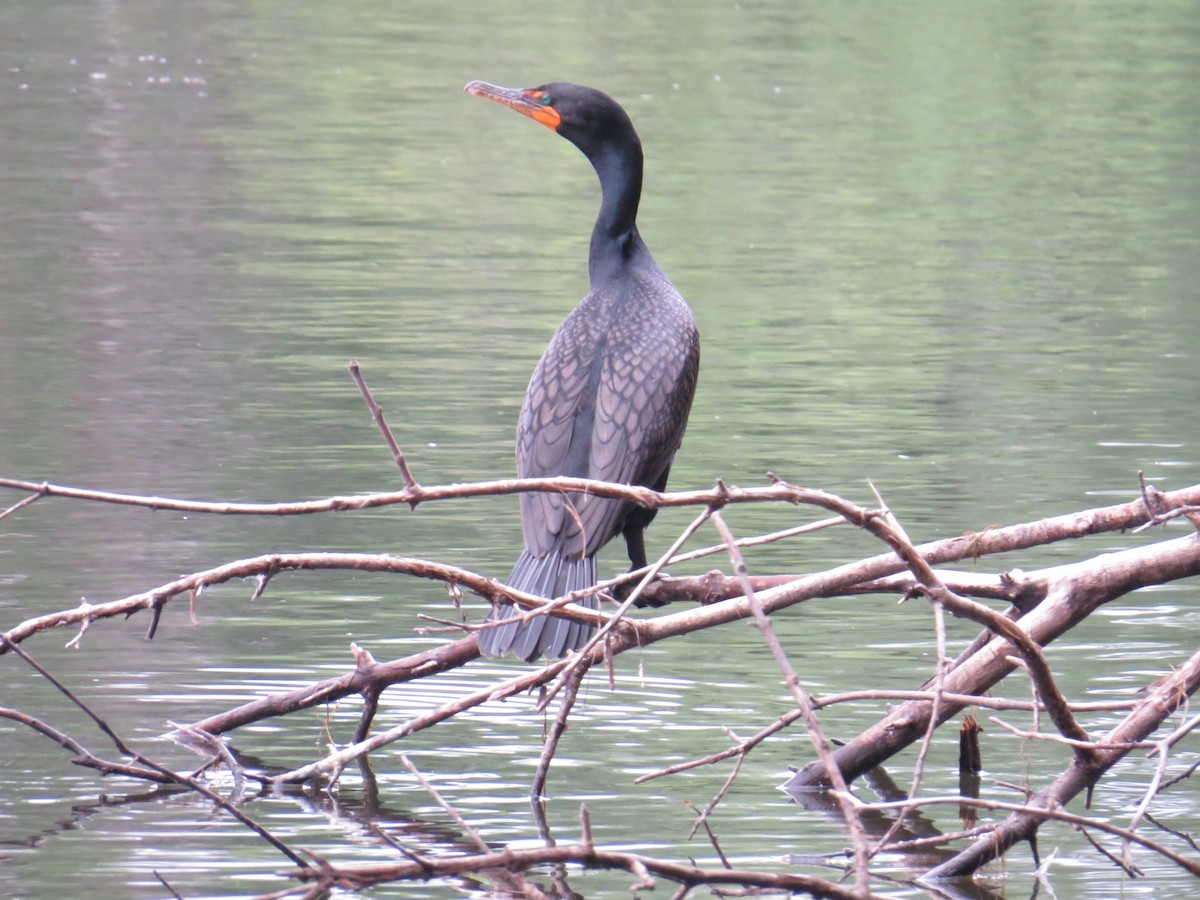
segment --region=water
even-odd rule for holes
[[[894,9],[766,4],[524,8],[369,3],[343,8],[201,2],[184,5],[15,2],[0,10],[0,115],[0,474],[115,490],[214,499],[281,500],[396,487],[400,482],[344,368],[358,358],[422,483],[510,476],[511,436],[523,386],[551,331],[586,289],[585,248],[597,198],[593,177],[575,148],[526,121],[458,92],[472,77],[513,85],[565,78],[599,85],[626,103],[647,148],[642,234],[697,313],[704,342],[700,388],[673,487],[765,483],[765,471],[869,503],[873,480],[918,541],[1132,498],[1139,468],[1163,489],[1200,482],[1194,414],[1200,217],[1195,5],[908,4]],[[65,632],[36,637],[27,646],[142,749],[183,768],[195,760],[157,735],[245,700],[345,672],[352,639],[386,659],[431,645],[415,614],[450,614],[437,585],[370,575],[280,576],[253,606],[249,586],[225,585],[203,595],[195,628],[183,604],[169,607],[154,642],[143,641],[144,618],[95,624],[78,652],[64,651]],[[791,707],[754,631],[737,624],[621,658],[615,692],[593,676],[551,776],[551,825],[568,840],[586,800],[598,841],[681,859],[714,855],[686,832],[728,774],[728,764],[633,786],[637,774],[726,747],[721,725],[747,736]],[[0,622],[130,594],[208,566],[273,550],[362,550],[426,556],[502,578],[520,546],[515,502],[498,499],[300,519],[228,519],[42,501],[0,524]],[[7,724],[0,731],[0,894],[164,897],[156,870],[189,898],[277,891],[287,862],[199,801],[78,770],[46,740]],[[286,840],[345,862],[395,859],[367,827],[375,822],[418,851],[449,852],[464,839],[398,761],[405,751],[491,842],[529,836],[527,792],[543,726],[525,698],[469,714],[376,757],[377,794],[350,773],[336,796],[257,799],[246,810]],[[776,628],[811,691],[914,686],[928,674],[933,643],[926,610],[882,597],[809,603],[777,617]],[[1124,698],[1195,650],[1195,588],[1183,584],[1124,598],[1051,648],[1051,662],[1072,697]],[[793,806],[774,786],[811,754],[792,733],[756,750],[713,822],[735,864],[782,868],[789,856],[839,850],[847,841],[836,819]],[[276,765],[300,765],[353,732],[357,703],[244,729],[236,745]],[[1067,828],[1049,826],[1041,841],[1060,850],[1050,880],[1058,897],[1111,897],[1115,872]],[[512,664],[484,664],[385,694],[377,727],[386,728],[512,671]],[[840,532],[750,553],[752,571],[814,570],[877,551],[866,537]],[[106,754],[107,744],[47,686],[6,657],[0,702],[43,717]],[[988,776],[1037,788],[1068,762],[1061,749],[1018,743],[985,722]],[[1131,758],[1097,792],[1096,812],[1126,823],[1151,771]],[[1112,534],[995,562],[1030,569],[1146,540]],[[1184,895],[1191,880],[1148,854],[1137,856],[1151,877],[1122,885],[1125,897]],[[805,521],[802,510],[759,507],[728,511],[739,535]],[[1029,852],[1019,847],[989,884],[1010,897],[1031,893]],[[871,704],[830,709],[821,719],[830,735],[848,738],[879,715]],[[1200,811],[1185,783],[1162,800],[1169,826],[1195,833]],[[935,746],[927,789],[955,789],[950,731]],[[586,896],[626,896],[627,875],[573,876]],[[691,515],[662,513],[650,535],[659,550]],[[455,895],[456,885],[378,889],[374,896]],[[890,769],[903,786],[914,760],[906,753]],[[959,828],[954,812],[929,812],[938,828]],[[952,622],[956,647],[974,633]],[[1185,744],[1173,768],[1195,761]]]

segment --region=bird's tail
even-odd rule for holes
[[[502,656],[510,652],[530,663],[544,654],[550,659],[561,657],[566,651],[578,649],[591,637],[593,627],[546,614],[523,622],[512,622],[481,631],[479,635],[480,652],[487,657]],[[572,592],[590,587],[596,583],[596,557],[566,559],[558,548],[543,557],[535,557],[527,550],[523,552],[508,579],[509,586],[547,599],[555,599]],[[521,610],[511,604],[502,604],[493,609],[488,621],[499,621],[517,616]],[[580,602],[589,609],[598,609],[597,597],[593,595]]]

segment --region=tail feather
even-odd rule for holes
[[[553,616],[541,616],[524,622],[513,621],[480,632],[479,643],[481,653],[489,658],[510,653],[530,662],[545,654],[548,658],[557,658],[582,646],[592,634],[592,627]],[[596,583],[596,561],[594,557],[569,560],[556,550],[540,558],[524,551],[513,569],[508,581],[511,587],[549,599],[555,599],[572,592],[590,587]],[[500,621],[516,617],[521,611],[512,604],[503,604],[493,610],[488,621]],[[593,595],[582,601],[582,605],[593,610],[599,607]]]

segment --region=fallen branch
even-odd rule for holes
[[[938,565],[1136,525],[1167,522],[1200,506],[1200,486],[1164,495],[1145,486],[1138,501],[915,546],[887,510],[863,508],[830,494],[777,481],[768,487],[741,489],[718,482],[714,490],[666,493],[578,479],[533,479],[423,488],[407,472],[398,447],[393,448],[407,485],[403,491],[282,504],[209,504],[93,492],[0,479],[0,485],[31,491],[3,514],[11,516],[40,497],[61,496],[161,509],[234,514],[284,515],[507,494],[525,490],[585,492],[655,507],[703,505],[703,513],[654,567],[596,587],[601,591],[623,580],[642,579],[631,595],[658,602],[674,597],[706,601],[706,605],[634,620],[587,611],[565,598],[553,601],[517,592],[483,575],[426,560],[370,554],[269,554],[198,572],[141,594],[28,619],[4,634],[0,654],[44,630],[74,626],[76,647],[90,624],[105,618],[147,610],[153,615],[146,636],[152,637],[168,602],[185,595],[195,616],[212,596],[206,589],[237,578],[253,578],[257,598],[279,572],[348,569],[431,579],[494,602],[513,602],[531,615],[557,614],[604,629],[600,638],[583,653],[478,689],[387,730],[371,733],[377,701],[387,686],[461,666],[478,656],[475,625],[461,625],[465,637],[399,660],[379,662],[365,649],[353,644],[354,668],[336,678],[265,698],[178,729],[180,739],[215,753],[236,775],[271,785],[333,782],[351,762],[365,763],[368,754],[487,702],[543,687],[547,702],[559,685],[567,687],[539,771],[552,764],[555,738],[564,728],[585,670],[627,650],[753,616],[763,629],[797,701],[798,709],[720,753],[644,776],[652,778],[737,755],[739,764],[760,741],[803,718],[819,752],[823,746],[816,711],[832,702],[888,696],[907,700],[877,726],[793,777],[793,787],[852,780],[915,739],[929,739],[937,725],[967,705],[1017,708],[1017,702],[976,697],[1014,668],[1014,649],[1037,686],[1037,702],[1021,701],[1020,708],[1045,709],[1077,756],[1071,770],[1089,786],[1135,742],[1116,735],[1093,742],[1074,719],[1075,706],[1058,692],[1041,648],[1100,605],[1139,587],[1200,574],[1200,539],[1193,535],[1028,574],[985,575],[947,571]],[[770,640],[770,614],[815,597],[871,591],[909,592],[988,628],[947,672],[938,671],[929,689],[915,692],[862,691],[830,698],[808,697],[778,644]],[[282,774],[247,771],[208,736],[357,693],[365,699],[353,742],[314,762]],[[858,880],[854,893],[819,879],[719,870],[720,880],[709,880],[708,870],[595,849],[586,826],[581,844],[471,856],[484,868],[574,861],[627,869],[644,889],[660,876],[688,886],[709,883],[806,891],[819,896],[865,896],[869,888],[867,839],[853,836]],[[863,528],[888,544],[887,553],[818,573],[750,577],[740,550],[841,523]],[[734,540],[720,511],[732,503],[812,504],[834,516],[772,534]],[[736,574],[650,581],[659,566],[720,551],[730,554]],[[1132,709],[1129,717],[1152,730],[1169,713],[1163,690],[1181,704],[1195,684],[1164,680],[1147,700],[1103,707]],[[318,859],[304,870],[314,889],[363,886],[387,867],[340,868]],[[433,859],[413,855],[386,877],[449,877],[461,858]],[[1006,823],[957,856],[965,870],[974,864],[965,854],[989,844],[999,855],[1029,832],[1023,819],[1018,826]],[[0,709],[1,715],[55,739],[102,772],[105,764],[31,716]],[[711,516],[724,540],[714,547],[678,555],[684,541]],[[1164,777],[1166,753],[1184,730],[1153,744],[1163,755],[1134,823],[1149,818],[1147,804]],[[1009,601],[1014,607],[1002,615],[967,596]],[[1036,824],[1045,818],[1034,795],[1020,811]],[[707,829],[710,815],[737,772],[696,822]],[[844,820],[854,823],[858,809],[845,801]],[[1067,795],[1064,788],[1046,800],[1047,809]],[[120,773],[145,778],[137,766],[130,766]],[[844,801],[849,791],[839,789],[833,799]],[[379,410],[375,421],[388,433]],[[925,802],[912,798],[905,810]]]
[[[1181,707],[1200,685],[1200,650],[1185,663],[1157,685],[1143,703],[1136,708],[1103,739],[1102,744],[1119,745],[1109,749],[1097,749],[1086,758],[1075,757],[1069,767],[1049,786],[1031,796],[1023,807],[1018,808],[988,836],[971,845],[953,858],[931,869],[925,877],[931,881],[968,875],[1002,854],[1016,842],[1033,840],[1039,825],[1049,813],[1054,813],[1082,791],[1091,789],[1106,771],[1129,752],[1129,746],[1137,744],[1158,728],[1165,719]],[[1200,877],[1200,864],[1171,853],[1157,844],[1153,849]],[[1123,839],[1145,845],[1151,844],[1133,831],[1123,830],[1118,832]],[[1096,823],[1088,821],[1089,827],[1097,827]]]
[[[1050,586],[1046,600],[1020,618],[1021,629],[1038,645],[1045,646],[1077,624],[1100,606],[1143,586],[1166,583],[1200,574],[1200,537],[1196,534],[1104,555],[1095,559],[1056,567],[1036,573],[1036,577]],[[834,752],[840,769],[849,781],[893,756],[925,732],[931,708],[927,701],[910,701],[892,710],[888,715]],[[1016,667],[1009,657],[1011,650],[1007,642],[992,640],[965,659],[946,675],[945,690],[955,693],[973,695],[985,693]],[[787,791],[796,791],[824,784],[823,766],[815,760],[795,773],[784,786]],[[938,711],[939,724],[961,711],[965,704],[947,702]]]
[[[654,889],[654,875],[687,887],[725,885],[795,892],[818,898],[838,900],[869,900],[880,896],[873,893],[861,893],[812,876],[733,869],[706,869],[674,863],[638,854],[601,850],[589,844],[578,843],[523,850],[507,849],[492,853],[458,856],[401,863],[347,867],[309,868],[288,875],[317,883],[324,889],[360,890],[389,882],[417,881],[479,873],[500,868],[515,871],[553,864],[573,863],[591,868],[624,870],[639,877],[638,889]]]
[[[142,766],[155,772],[174,783],[199,793],[260,837],[298,866],[305,866],[304,860],[288,846],[252,819],[243,811],[202,784],[193,776],[175,772],[131,748],[95,711],[21,648],[0,634],[0,644],[4,644],[52,685],[95,723],[121,753],[135,760]],[[133,774],[129,769],[121,774]]]

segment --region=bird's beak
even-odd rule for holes
[[[471,81],[463,88],[466,93],[493,101],[509,107],[526,116],[545,125],[555,131],[561,121],[559,113],[551,106],[541,102],[541,92],[534,90],[515,89],[497,86],[481,81]]]

